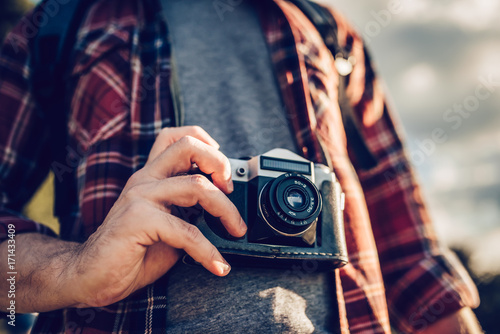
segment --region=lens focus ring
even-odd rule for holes
[[[321,211],[322,204],[320,193],[314,184],[307,178],[299,174],[293,173],[287,173],[268,183],[264,188],[260,203],[263,214],[270,225],[277,229],[286,233],[296,233],[297,231],[304,230],[317,219]]]

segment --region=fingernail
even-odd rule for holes
[[[234,185],[232,179],[230,179],[227,185],[228,190],[230,193],[233,192],[234,188]]]
[[[247,229],[247,225],[246,224],[243,220],[244,219],[240,219],[240,228],[242,232],[246,233]]]
[[[230,272],[231,268],[231,266],[226,262],[216,261],[217,265],[218,265],[220,274],[225,276],[226,275]]]

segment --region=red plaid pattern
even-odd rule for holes
[[[290,122],[305,157],[321,162],[321,145],[330,159],[346,194],[345,227],[350,263],[337,272],[337,296],[343,333],[390,333],[390,323],[404,333],[424,328],[438,319],[465,306],[475,307],[478,303],[477,291],[462,266],[439,245],[403,147],[395,119],[386,104],[382,90],[361,39],[338,13],[331,11],[338,25],[339,41],[357,60],[349,79],[348,93],[367,142],[378,161],[377,166],[369,170],[360,170],[346,141],[338,103],[338,77],[332,57],[315,28],[295,6],[283,0],[260,1],[262,24]],[[70,137],[66,166],[75,170],[76,200],[71,213],[61,218],[61,239],[84,241],[103,221],[129,176],[145,164],[151,145],[160,129],[173,124],[172,98],[169,85],[171,71],[167,29],[157,15],[148,15],[141,0],[102,0],[93,5],[79,33],[78,51],[72,75],[68,82],[73,91],[68,126]],[[26,22],[33,22],[33,13],[26,17],[7,38],[0,59],[0,239],[5,237],[8,224],[16,225],[16,233],[30,232],[51,233],[46,228],[17,214],[44,178],[52,163],[48,155],[49,135],[46,124],[39,116],[29,90],[30,70]],[[40,314],[34,332],[43,333],[69,332],[118,333],[139,333],[160,331],[164,328],[165,284],[162,279],[122,301],[104,308],[82,310],[68,309]]]

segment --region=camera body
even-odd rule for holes
[[[220,220],[206,212],[197,219],[196,224],[207,238],[213,243],[232,265],[286,267],[307,260],[314,261],[316,269],[333,269],[347,264],[347,255],[343,224],[344,195],[332,171],[326,166],[309,161],[290,151],[283,149],[274,149],[261,155],[248,159],[230,159],[234,191],[227,196],[235,205],[248,227],[247,234],[241,238],[236,238],[228,234]]]

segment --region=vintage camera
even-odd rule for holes
[[[234,190],[228,197],[235,204],[248,227],[247,235],[239,239],[229,235],[219,220],[206,212],[198,218],[195,223],[202,232],[219,250],[232,265],[286,267],[309,260],[319,270],[324,269],[328,270],[345,265],[347,261],[347,255],[343,223],[344,195],[332,171],[326,166],[313,163],[286,149],[274,149],[266,153],[249,159],[230,159]]]

